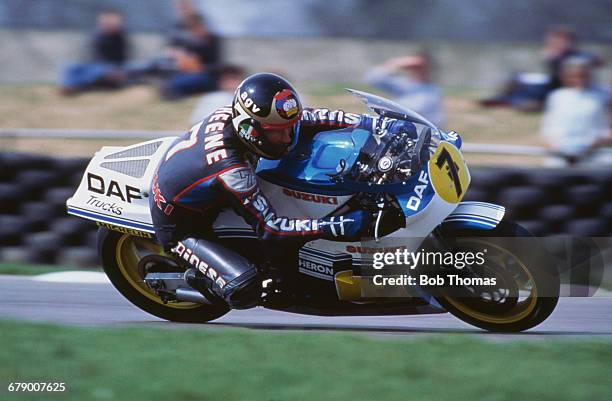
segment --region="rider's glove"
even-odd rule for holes
[[[326,238],[339,240],[342,241],[357,241],[368,234],[372,218],[370,213],[362,210],[358,210],[339,216],[326,217],[319,220],[319,229],[325,234]]]

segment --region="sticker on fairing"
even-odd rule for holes
[[[421,170],[413,180],[413,187],[411,191],[404,194],[400,194],[396,196],[398,201],[400,204],[405,217],[409,217],[421,212],[431,201],[435,193],[435,192],[431,184],[431,180],[427,171]]]
[[[459,203],[465,194],[470,183],[471,178],[466,164],[459,150],[453,145],[443,140],[438,146],[434,154],[429,161],[429,173],[433,187],[438,195],[447,202],[452,203]]]
[[[97,226],[106,228],[115,231],[125,234],[146,238],[153,238],[154,236],[153,234],[139,230],[134,229],[115,225],[103,222],[96,222]]]

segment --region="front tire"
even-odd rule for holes
[[[99,228],[97,240],[99,254],[103,268],[113,285],[122,295],[139,308],[155,316],[169,321],[191,323],[204,323],[219,318],[228,312],[230,308],[214,305],[207,305],[185,302],[173,302],[163,303],[159,296],[144,283],[144,279],[139,272],[138,263],[144,256],[154,254],[163,255],[163,249],[151,239],[134,236],[117,232],[103,228]]]
[[[486,246],[496,254],[494,262],[486,262],[494,266],[489,268],[490,272],[497,269],[499,280],[504,283],[496,294],[490,293],[480,299],[471,292],[470,296],[460,297],[455,290],[452,295],[442,290],[442,295],[436,296],[437,301],[449,312],[463,321],[480,328],[495,332],[520,332],[536,326],[548,318],[555,308],[558,301],[560,286],[559,275],[552,256],[548,254],[541,243],[522,227],[512,221],[502,221],[495,229],[478,231],[441,231],[442,236],[454,244],[453,250],[469,248],[477,243],[481,246]],[[526,242],[522,239],[515,241],[498,241],[493,238],[532,237],[529,241],[530,246],[528,250],[524,249]],[[507,262],[502,267],[502,261]],[[486,259],[491,257],[490,252]]]

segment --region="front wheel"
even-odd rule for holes
[[[449,312],[465,322],[490,331],[501,332],[520,332],[536,326],[545,320],[553,311],[558,301],[560,285],[559,274],[551,256],[546,252],[542,244],[528,232],[517,224],[510,221],[502,221],[495,229],[478,231],[441,231],[442,237],[450,243],[452,252],[481,249],[488,249],[484,264],[476,268],[472,267],[461,272],[462,276],[477,277],[496,277],[496,286],[468,285],[443,289],[437,294],[436,299]]]
[[[132,303],[141,309],[160,318],[171,321],[179,322],[202,323],[219,318],[229,311],[228,307],[207,305],[187,302],[172,302],[164,303],[154,291],[147,286],[138,267],[139,261],[144,257],[150,255],[164,255],[163,248],[151,239],[134,236],[113,231],[101,227],[98,232],[98,250],[102,263],[103,269],[116,289]]]

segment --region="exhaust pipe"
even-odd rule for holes
[[[177,300],[181,301],[192,302],[202,304],[206,304],[211,305],[212,303],[202,294],[194,289],[181,287],[176,289],[175,295]]]

